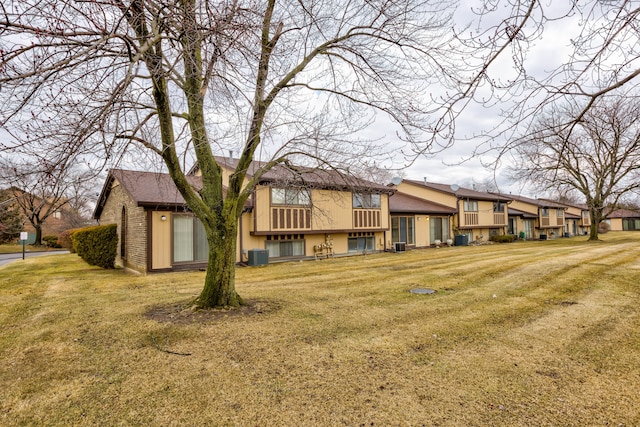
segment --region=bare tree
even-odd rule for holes
[[[562,109],[554,108],[539,118],[530,137],[514,148],[518,161],[513,167],[514,176],[533,182],[545,190],[555,190],[562,194],[575,190],[583,196],[589,209],[592,225],[589,240],[598,240],[598,225],[606,216],[606,207],[617,206],[622,197],[636,192],[640,187],[640,108],[635,99],[623,97],[604,97],[598,99],[598,103],[582,114],[583,105],[568,106]],[[581,119],[572,130],[564,125],[577,114],[581,114]]]
[[[480,24],[457,32],[451,24],[456,2],[437,0],[314,0],[253,2],[249,0],[116,0],[94,1],[50,0],[5,0],[0,21],[0,125],[14,138],[3,149],[43,150],[54,157],[71,147],[81,160],[100,167],[135,157],[148,164],[160,158],[193,213],[203,222],[211,252],[204,288],[196,302],[200,307],[239,305],[242,301],[234,289],[234,262],[237,221],[245,201],[266,171],[291,160],[309,165],[329,165],[341,171],[353,170],[356,159],[404,155],[410,163],[416,156],[449,146],[457,136],[456,119],[474,102],[488,108],[507,101],[505,124],[494,128],[501,132],[515,131],[536,113],[537,106],[567,96],[597,97],[619,86],[633,87],[637,73],[637,46],[627,49],[634,35],[637,11],[631,2],[570,2],[567,9],[553,16],[550,2],[508,0],[482,1],[473,18]],[[573,62],[539,78],[527,71],[526,54],[550,22],[579,15],[585,19],[584,31],[576,38]],[[383,138],[352,135],[369,128],[376,115],[388,118],[394,139],[405,142],[410,151],[392,147]],[[223,193],[222,173],[212,154],[225,154],[229,149],[240,154],[236,169]],[[203,175],[203,187],[198,193],[189,185],[185,173],[195,161]],[[258,158],[263,166],[246,181],[249,164]],[[521,94],[533,102],[518,103]],[[505,62],[512,72],[505,78]],[[101,165],[93,156],[100,152]]]
[[[89,171],[82,171],[76,166],[69,166],[65,164],[50,164],[44,160],[22,157],[19,161],[7,159],[0,162],[0,181],[8,186],[7,192],[21,212],[22,216],[32,225],[35,231],[35,245],[42,245],[42,226],[51,217],[58,214],[62,215],[63,208],[68,213],[74,213],[79,204],[85,203],[88,196],[85,190],[88,183],[93,181],[94,174]],[[73,163],[72,157],[68,162]],[[70,224],[71,227],[78,224]]]
[[[472,122],[473,128],[448,127],[456,141],[471,141],[474,147],[466,159],[482,157],[487,166],[495,169],[501,167],[509,150],[528,138],[533,131],[541,132],[537,118],[551,106],[571,103],[582,106],[570,117],[565,117],[564,126],[571,132],[590,109],[596,106],[598,99],[623,91],[628,96],[640,96],[640,33],[637,26],[640,21],[640,5],[635,0],[607,1],[594,0],[557,2],[533,0],[515,0],[475,1],[470,0],[463,3],[471,6],[471,11],[460,18],[469,22],[468,28],[458,33],[458,38],[468,50],[456,66],[465,77],[461,82],[461,91],[451,93],[442,104],[449,116],[456,118],[455,124]]]
[[[441,107],[430,98],[432,84],[456,88],[453,38],[449,27],[453,2],[426,0],[337,1],[329,0],[256,2],[240,0],[117,0],[82,2],[67,0],[23,0],[6,2],[0,22],[0,76],[3,129],[15,137],[7,149],[47,148],[54,156],[61,147],[70,147],[88,162],[93,153],[105,153],[103,163],[108,165],[132,155],[161,159],[183,197],[205,228],[210,252],[204,287],[195,304],[201,307],[241,305],[234,282],[237,224],[245,201],[264,174],[273,167],[306,157],[308,164],[331,165],[337,170],[348,170],[356,159],[389,153],[386,140],[350,136],[370,125],[376,113],[390,118],[398,137],[416,145],[428,143],[423,132],[447,126],[429,121],[430,114]],[[223,192],[222,171],[213,154],[225,154],[228,149],[240,153],[236,168]],[[190,186],[185,174],[195,161],[202,174],[202,189],[198,192]],[[258,158],[263,166],[248,178],[248,166]]]

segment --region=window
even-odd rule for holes
[[[623,230],[627,231],[634,230],[640,230],[640,219],[626,218],[622,221],[623,226]]]
[[[496,213],[503,213],[504,211],[505,204],[502,202],[494,202],[493,205],[493,211]]]
[[[547,208],[541,208],[541,213],[542,217],[548,217],[549,215],[549,209]]]
[[[478,202],[474,200],[465,200],[463,206],[465,212],[477,212],[478,210]]]
[[[303,205],[307,206],[311,204],[311,198],[310,193],[308,189],[298,188],[272,188],[271,190],[272,204],[295,205]]]
[[[356,252],[375,251],[375,236],[361,236],[359,237],[348,237],[348,252]]]
[[[532,239],[534,236],[534,221],[532,220],[524,220],[523,223],[524,230],[525,236],[528,239]]]
[[[208,244],[205,231],[203,225],[196,217],[189,215],[173,215],[173,262],[183,262],[206,261],[208,258]]]
[[[281,241],[275,240],[277,241],[266,241],[266,248],[269,253],[269,258],[289,257],[298,256],[305,256],[305,249],[304,240],[289,240]]]
[[[556,214],[557,218],[562,218],[564,214],[564,210],[562,209],[556,209]]]
[[[353,208],[381,208],[381,199],[380,194],[371,194],[357,193],[353,193]]]
[[[449,218],[443,217],[430,217],[430,243],[435,245],[435,240],[439,240],[442,242],[446,242],[449,238]]]
[[[414,217],[391,217],[392,227],[392,242],[404,242],[407,244],[415,244],[415,236]]]

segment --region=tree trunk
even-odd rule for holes
[[[236,251],[237,237],[237,218],[225,218],[220,230],[207,231],[207,238],[209,246],[209,252],[207,270],[203,289],[194,304],[199,308],[226,307],[237,307],[244,304],[242,298],[236,293],[235,284]]]
[[[590,233],[588,241],[597,241],[599,240],[598,233],[598,225],[600,224],[594,224],[592,218],[592,224],[590,228]]]
[[[599,235],[598,231],[600,223],[603,218],[603,208],[599,207],[591,207],[589,211],[590,213],[591,222],[590,233],[588,241],[598,241],[599,239],[598,235]]]
[[[36,225],[35,227],[34,225],[35,233],[35,240],[34,245],[37,246],[43,245],[42,244],[42,230],[41,225]]]

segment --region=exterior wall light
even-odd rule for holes
[[[167,216],[166,215],[162,215],[161,218],[162,221],[166,221],[167,220]]]

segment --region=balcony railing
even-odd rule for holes
[[[494,213],[494,224],[492,225],[505,225],[507,224],[506,217],[504,213]]]
[[[380,210],[374,209],[353,209],[353,228],[381,228],[381,217]]]
[[[307,230],[311,229],[311,208],[284,207],[272,207],[272,230]]]
[[[550,224],[549,217],[542,217],[541,220],[541,226],[549,226]]]
[[[477,212],[472,212],[470,213],[464,213],[464,224],[465,226],[469,226],[478,225],[479,223],[479,216]]]

